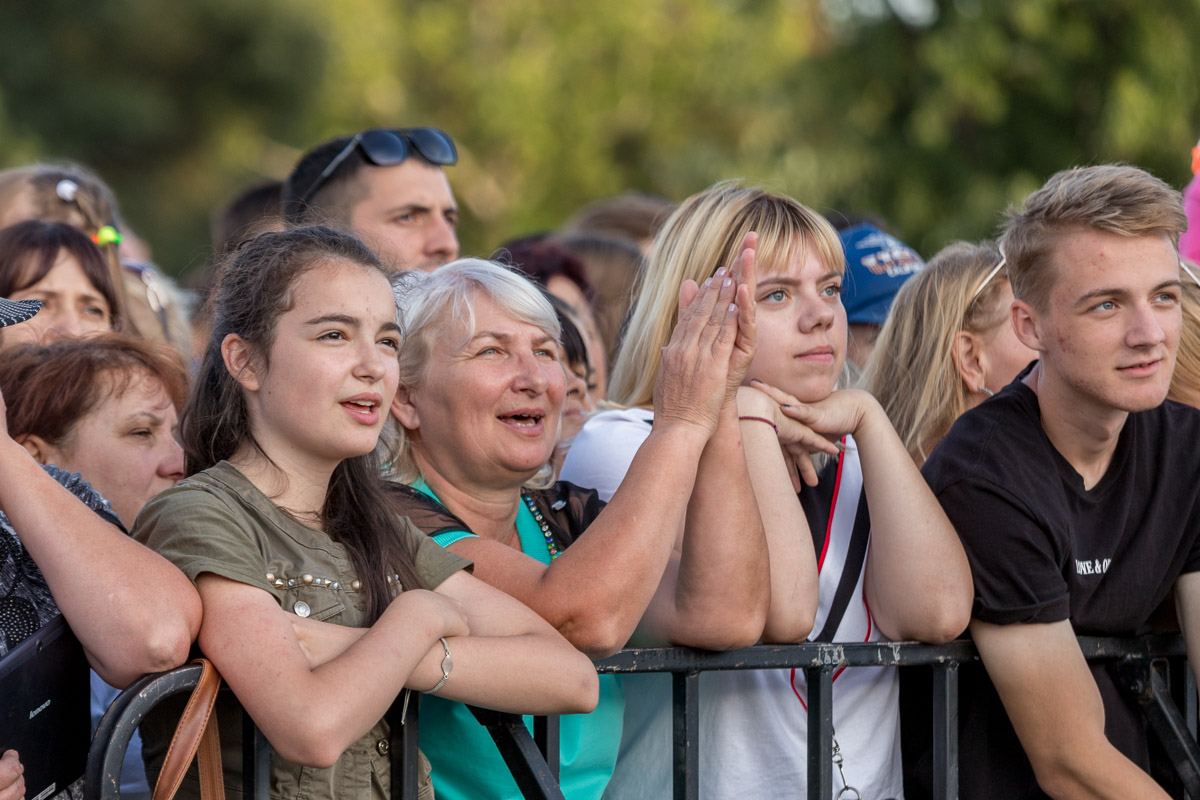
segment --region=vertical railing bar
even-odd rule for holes
[[[1146,672],[1149,696],[1155,710],[1153,714],[1143,705],[1152,728],[1156,731],[1174,765],[1186,795],[1200,787],[1200,750],[1195,739],[1186,729],[1187,721],[1172,698],[1171,686],[1169,682],[1169,661],[1152,658],[1147,664]],[[1158,669],[1164,663],[1167,669]]]
[[[1109,668],[1119,688],[1132,694],[1143,712],[1150,729],[1154,731],[1185,790],[1194,795],[1200,793],[1200,747],[1186,729],[1186,720],[1171,698],[1163,673],[1158,667],[1162,660],[1131,655],[1114,662]]]
[[[242,711],[243,726],[242,771],[243,793],[254,800],[269,800],[270,780],[270,747],[265,737],[258,728],[249,714]]]
[[[1185,684],[1185,698],[1184,705],[1188,729],[1193,737],[1197,737],[1198,708],[1197,684],[1189,661],[1184,661]]]
[[[833,796],[832,755],[833,721],[832,710],[832,668],[828,666],[806,668],[808,703],[808,723],[807,742],[808,754],[807,795],[810,800],[827,800]]]
[[[559,717],[555,715],[534,717],[534,739],[546,762],[554,779],[559,782],[560,776],[560,739],[559,734],[560,728]]]
[[[698,800],[699,792],[698,737],[699,673],[695,671],[672,673],[673,704],[673,800]]]
[[[1189,661],[1185,658],[1183,662],[1184,682],[1184,701],[1182,705],[1185,711],[1186,727],[1193,738],[1197,738],[1197,707],[1198,701],[1196,680]],[[1200,800],[1190,794],[1185,792],[1186,800]]]
[[[1187,730],[1187,684],[1186,675],[1189,669],[1185,655],[1166,656],[1166,663],[1165,678],[1170,700],[1181,713],[1181,735],[1183,730]],[[1175,796],[1186,798],[1190,796],[1181,782],[1178,789],[1164,786]]]
[[[523,797],[529,800],[563,800],[563,795],[557,781],[551,775],[544,758],[521,716],[472,706],[467,707],[479,723],[485,726]]]
[[[958,734],[958,708],[959,664],[953,661],[933,666],[933,800],[958,800],[959,795]]]
[[[395,700],[386,715],[390,730],[388,756],[390,760],[390,797],[402,800],[417,800],[419,789],[419,755],[418,750],[420,693],[406,689]]]

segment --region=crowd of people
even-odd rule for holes
[[[666,675],[597,676],[591,661],[632,645],[732,650],[757,644],[974,639],[983,663],[962,668],[959,775],[964,798],[1168,797],[1154,776],[1144,719],[1103,668],[1089,667],[1074,637],[1181,630],[1200,664],[1200,451],[1200,289],[1182,193],[1133,165],[1065,168],[1006,215],[995,241],[950,243],[926,262],[871,216],[817,212],[793,198],[729,180],[676,203],[632,193],[591,204],[554,231],[510,239],[485,258],[460,258],[452,137],[434,128],[374,129],[314,146],[284,179],[249,186],[214,215],[213,267],[197,291],[185,293],[157,268],[99,177],[77,165],[37,165],[0,172],[0,660],[61,613],[91,664],[94,717],[132,680],[204,654],[229,686],[216,705],[226,789],[240,796],[243,714],[270,741],[272,797],[389,797],[388,708],[421,692],[419,785],[422,798],[519,798],[503,759],[465,704],[524,714],[561,714],[561,785],[567,800],[663,798],[672,794],[672,691]],[[704,672],[700,681],[699,793],[709,799],[806,794],[809,695],[803,670],[768,669]],[[920,680],[902,682],[895,667],[841,670],[832,683],[836,797],[931,797],[932,751]],[[123,796],[149,798],[185,700],[174,697],[149,714],[124,769]],[[0,735],[0,800],[26,796],[20,750]],[[179,793],[200,797],[194,772]]]

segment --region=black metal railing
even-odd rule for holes
[[[596,663],[599,672],[616,674],[671,673],[673,682],[674,782],[673,796],[678,800],[696,800],[699,796],[698,709],[699,673],[716,670],[793,668],[805,670],[808,689],[808,800],[829,800],[833,795],[832,677],[841,668],[874,667],[930,667],[932,672],[933,797],[937,800],[958,800],[958,672],[960,665],[979,661],[978,652],[968,639],[941,645],[930,645],[913,642],[831,643],[805,643],[788,646],[759,646],[740,651],[712,652],[680,648],[629,649]],[[1159,635],[1127,639],[1079,636],[1080,647],[1087,660],[1121,662],[1128,690],[1141,689],[1138,698],[1191,797],[1200,799],[1200,749],[1196,743],[1196,692],[1190,669],[1176,669],[1182,675],[1175,682],[1180,689],[1173,700],[1157,662],[1170,658],[1181,664],[1187,652],[1179,635]],[[1181,706],[1189,710],[1186,718],[1178,711]]]
[[[961,640],[942,645],[885,642],[836,644],[809,643],[787,646],[758,646],[738,651],[714,652],[680,648],[629,649],[597,662],[598,672],[616,674],[670,673],[673,681],[674,797],[680,800],[699,798],[699,674],[713,670],[804,669],[808,684],[808,797],[812,800],[830,800],[833,786],[832,721],[832,678],[839,668],[928,666],[932,671],[933,797],[937,800],[958,800],[958,667],[980,659],[971,641]],[[1197,712],[1196,684],[1186,664],[1183,640],[1177,635],[1157,635],[1130,639],[1079,637],[1080,647],[1087,660],[1111,662],[1119,683],[1137,698],[1188,796],[1200,799],[1200,749],[1196,742]],[[152,706],[169,695],[191,690],[200,672],[191,666],[143,679],[122,693],[101,722],[88,761],[86,796],[114,800],[118,797],[120,763],[133,730]],[[535,734],[532,738],[519,716],[473,708],[479,722],[486,725],[525,798],[558,800],[557,717],[535,718]],[[392,731],[392,797],[404,800],[415,798],[419,699],[414,694],[404,725],[400,720],[400,701],[388,713]],[[247,797],[267,798],[269,747],[247,716],[244,740],[244,778]]]
[[[132,735],[151,709],[167,698],[192,691],[199,681],[202,666],[190,664],[170,671],[145,676],[127,687],[110,706],[97,727],[88,756],[85,775],[84,796],[90,800],[119,800],[121,767]],[[520,716],[470,707],[476,717],[489,731],[524,797],[542,800],[564,800],[558,785],[557,756],[558,730],[557,717],[537,717],[538,745],[531,736]],[[386,714],[390,729],[389,753],[391,757],[391,797],[403,800],[416,800],[418,783],[419,694],[413,693],[406,709],[401,695]],[[242,714],[242,795],[249,800],[269,800],[270,749],[268,742],[247,714]]]
[[[168,697],[191,692],[196,688],[203,668],[198,664],[189,664],[169,671],[144,676],[122,691],[104,714],[95,732],[86,765],[84,793],[86,798],[119,799],[121,767],[131,738],[149,711]],[[269,746],[248,715],[243,715],[243,786],[246,797],[267,798],[269,791]]]

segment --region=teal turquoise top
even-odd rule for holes
[[[478,723],[464,704],[429,695],[422,697],[419,721],[419,745],[431,763],[434,788],[439,800],[476,800],[487,798],[521,800],[522,796],[486,729]],[[566,800],[599,800],[613,772],[621,739],[624,710],[624,695],[617,675],[600,675],[599,704],[591,714],[561,715],[560,720],[560,784]],[[545,564],[551,560],[541,529],[524,502],[519,508],[516,522],[521,548],[525,554]],[[443,547],[476,534],[464,530],[439,533],[431,538]],[[422,479],[412,486],[434,499],[439,499]],[[525,722],[532,734],[534,718],[525,716]],[[546,675],[546,681],[554,681],[554,675]]]

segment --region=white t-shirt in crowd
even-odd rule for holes
[[[732,798],[804,797],[807,789],[807,687],[803,670],[708,671],[700,676],[699,795],[706,800],[728,800]],[[865,798],[903,798],[900,755],[897,671],[893,668],[854,668],[834,674],[833,723],[847,781]],[[626,707],[622,742],[615,773],[605,794],[606,800],[655,800],[672,795],[672,716],[670,675],[624,675]],[[561,479],[596,490],[605,501],[610,500],[651,427],[653,412],[636,408],[603,412],[590,419],[576,439],[563,465]],[[820,474],[828,505],[820,519],[809,520],[829,532],[820,556],[819,601],[814,636],[825,628],[833,598],[845,567],[862,491],[862,474],[854,441],[847,436],[843,456]],[[860,568],[853,596],[834,634],[833,641],[878,641],[884,638],[870,620]],[[834,795],[843,787],[838,771],[834,768]]]

